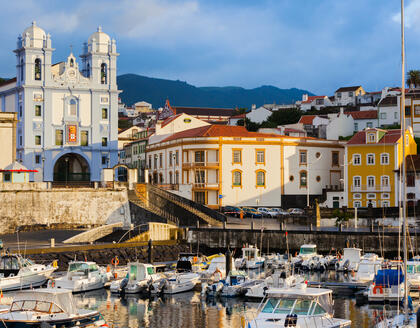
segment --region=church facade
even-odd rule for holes
[[[100,181],[102,169],[118,164],[118,90],[116,82],[117,71],[116,62],[118,54],[116,50],[116,41],[99,29],[89,37],[88,42],[83,45],[83,52],[80,65],[72,52],[65,61],[53,64],[52,59],[53,50],[50,36],[34,22],[18,38],[15,52],[17,61],[16,65],[17,73],[16,78],[5,82],[0,87],[0,100],[1,112],[17,112],[18,120],[16,138],[16,158],[26,167],[38,171],[31,176],[31,181]]]

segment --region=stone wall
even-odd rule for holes
[[[124,222],[124,225],[129,226],[130,222],[130,211],[126,189],[120,189],[116,190],[106,189],[76,188],[63,188],[61,189],[39,190],[0,190],[0,224],[2,228],[2,233],[12,232],[19,226],[33,226],[37,225],[54,226],[60,226],[64,228],[88,227],[119,222]]]

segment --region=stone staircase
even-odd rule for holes
[[[136,189],[128,191],[128,197],[129,201],[164,219],[166,219],[167,223],[170,224],[179,225],[179,221],[177,217],[166,211],[159,206],[155,205],[146,195],[146,191],[142,189],[141,185],[138,185]]]
[[[154,186],[152,185],[145,185],[137,184],[138,188],[145,188],[150,193],[154,193],[184,209],[198,217],[204,221],[209,225],[219,227],[223,224],[221,220],[218,220],[198,209],[188,204],[186,199],[184,200],[179,196],[172,194],[172,193]],[[215,211],[209,209],[209,211]]]

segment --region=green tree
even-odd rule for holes
[[[407,72],[407,76],[406,83],[410,88],[412,87],[416,88],[416,87],[420,86],[420,70],[411,70]]]
[[[247,118],[245,118],[245,126],[248,131],[256,132],[261,126],[262,125],[251,121]],[[244,126],[244,121],[243,119],[239,119],[237,123],[238,126]]]
[[[273,112],[267,120],[268,124],[270,124],[272,128],[273,127],[277,127],[278,125],[293,124],[298,122],[303,113],[302,111],[296,108],[289,108],[287,109],[281,109]]]

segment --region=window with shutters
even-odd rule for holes
[[[233,187],[242,187],[242,172],[239,170],[237,170],[232,172],[232,183]]]
[[[307,150],[299,150],[299,164],[307,164]]]
[[[259,187],[265,187],[265,171],[261,170],[260,171],[256,171],[256,186]]]
[[[265,164],[265,150],[263,149],[257,149],[256,152],[256,163],[259,164]]]

